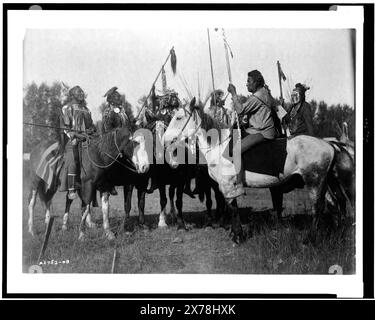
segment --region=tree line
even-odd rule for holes
[[[24,88],[23,109],[23,121],[27,123],[31,123],[52,126],[50,127],[60,128],[60,117],[62,112],[62,108],[65,103],[67,89],[59,82],[55,82],[51,85],[47,85],[46,83],[42,83],[39,85],[33,82]],[[41,127],[29,125],[23,125],[23,147],[24,153],[29,153],[33,147],[42,141],[49,140],[53,141],[60,139],[60,134],[61,130],[57,129]],[[132,105],[126,100],[125,95],[120,95],[123,101],[123,105],[128,116],[131,121],[135,119],[132,110]],[[98,120],[95,124],[100,134],[102,127],[101,120]],[[106,104],[104,101],[99,107],[100,114],[102,114],[105,108]],[[93,110],[93,106],[88,106],[91,111]]]
[[[61,110],[64,104],[64,98],[66,90],[60,82],[56,82],[51,85],[44,83],[39,84],[33,83],[26,86],[24,90],[23,107],[23,122],[47,125],[57,128],[60,126],[60,120]],[[341,134],[341,130],[343,122],[347,122],[350,141],[355,141],[355,110],[346,104],[342,105],[340,104],[328,106],[326,102],[309,100],[314,118],[313,124],[314,128],[314,132],[317,137],[333,137],[340,138]],[[23,125],[23,149],[25,153],[29,153],[36,144],[47,139],[52,141],[58,139],[61,131],[57,129],[37,127],[38,126]],[[134,116],[132,110],[132,105],[126,100],[125,95],[121,95],[123,101],[123,105],[128,116],[133,124]],[[104,110],[106,103],[104,102],[98,107],[101,114]],[[98,131],[101,132],[101,119],[96,124]],[[141,97],[138,102],[141,106],[146,97]],[[247,97],[242,96],[241,99],[245,101]],[[92,111],[93,106],[89,106]]]

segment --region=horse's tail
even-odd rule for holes
[[[328,190],[331,196],[342,209],[344,201],[346,203],[347,198],[353,207],[354,205],[354,160],[351,154],[347,149],[345,144],[337,141],[329,141],[330,145],[334,148],[334,158],[331,165],[327,178]]]

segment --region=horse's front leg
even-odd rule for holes
[[[82,205],[82,215],[80,224],[79,229],[79,235],[78,240],[83,241],[85,238],[86,224],[86,220],[88,216],[90,213],[90,204],[86,204],[88,205]]]
[[[240,219],[239,211],[237,205],[237,200],[235,199],[230,202],[228,202],[228,206],[232,216],[232,229],[231,227],[232,240],[237,244],[239,244],[245,240],[245,239],[241,224]]]
[[[205,227],[212,227],[213,222],[212,211],[212,204],[211,189],[210,185],[206,184],[204,187],[204,191],[206,199],[206,212],[207,220],[205,224]],[[218,202],[217,205],[218,207]]]
[[[176,210],[175,206],[174,199],[176,188],[176,186],[171,184],[169,187],[169,191],[170,209],[170,214],[172,219],[172,223],[173,225],[176,221],[177,220],[176,215]]]
[[[70,211],[71,203],[72,205],[73,200],[68,197],[68,193],[66,193],[65,211],[63,217],[62,231],[64,231],[68,230],[69,215]]]
[[[273,205],[273,209],[277,214],[277,216],[280,223],[282,219],[283,203],[283,193],[280,187],[271,187],[270,190]]]
[[[144,209],[145,207],[145,199],[146,189],[142,187],[138,187],[137,190],[138,202],[139,220],[139,225],[143,227],[145,223]]]
[[[177,187],[176,201],[177,213],[177,229],[181,229],[188,230],[185,224],[185,222],[183,218],[182,210],[183,202],[183,195],[184,183],[180,183]]]
[[[34,210],[36,202],[37,192],[38,191],[33,189],[31,190],[30,191],[29,198],[28,211],[29,215],[28,222],[28,232],[32,235],[30,236],[34,236],[34,228],[33,224],[34,216]]]
[[[132,194],[134,186],[130,184],[128,184],[123,186],[124,202],[124,206],[125,216],[122,222],[122,224],[121,228],[126,231],[130,231],[130,216],[131,206]]]
[[[167,227],[166,220],[166,211],[167,199],[166,194],[165,185],[164,185],[157,187],[159,188],[160,200],[161,211],[159,217],[158,227],[160,228]]]
[[[50,220],[51,216],[51,202],[53,201],[49,200],[44,203],[45,209],[45,222],[46,226],[47,226]]]
[[[113,233],[110,229],[109,220],[109,192],[104,192],[101,194],[102,208],[103,220],[103,224],[104,234],[106,238],[110,241],[115,239],[115,235]]]

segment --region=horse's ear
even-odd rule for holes
[[[191,112],[194,110],[196,102],[196,98],[194,96],[190,103],[190,107],[189,105],[190,109]]]
[[[63,82],[61,82],[63,87],[67,90],[70,88],[62,81]]]

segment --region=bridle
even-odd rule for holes
[[[107,152],[103,152],[106,156],[113,160],[110,164],[106,165],[100,165],[95,162],[90,156],[89,151],[90,140],[87,136],[88,139],[86,139],[87,143],[87,147],[86,149],[88,158],[90,162],[94,165],[99,168],[107,168],[111,166],[116,162],[120,164],[120,165],[133,172],[138,173],[137,170],[134,169],[134,165],[133,164],[127,157],[123,157],[123,155],[118,146],[117,141],[117,129],[116,129],[113,136],[114,138],[114,143],[118,152],[116,156],[114,157],[108,153]],[[118,160],[118,158],[122,158],[130,164],[130,166],[126,165]],[[126,145],[130,143],[132,138],[132,135],[126,143]]]
[[[190,112],[190,111],[183,107],[185,113],[189,114],[189,116],[179,133],[176,138],[176,143],[178,144],[184,141],[186,144],[185,140],[185,137],[182,136],[184,130],[193,116],[195,117],[194,121],[198,120],[197,119],[197,112],[198,112],[194,107],[194,110]],[[200,146],[199,150],[203,151],[204,150],[208,150],[204,153],[206,154],[214,147],[210,146],[204,148]],[[197,126],[192,136],[194,136],[198,131],[201,127],[203,121],[201,120],[199,124]],[[226,138],[218,144],[222,144],[233,137],[233,133],[230,133],[227,138]],[[239,128],[239,123],[238,116],[236,116],[236,120]],[[239,140],[241,140],[241,136],[239,133]]]
[[[197,110],[195,110],[195,107],[193,111],[191,111],[191,112],[184,107],[182,107],[186,115],[186,112],[189,116],[179,133],[176,138],[176,140],[177,144],[178,144],[185,140],[185,137],[182,136],[182,134],[192,117],[194,116],[194,121],[198,120],[197,119]],[[202,125],[202,119],[201,122],[197,126],[192,136],[196,134],[201,127]]]

